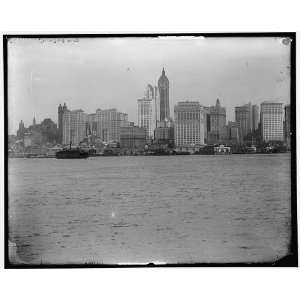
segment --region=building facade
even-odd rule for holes
[[[174,147],[175,142],[174,137],[174,124],[171,119],[167,121],[161,121],[157,122],[157,126],[155,129],[154,133],[154,137],[155,143],[160,144],[165,144],[169,146],[170,147]]]
[[[138,104],[138,126],[144,128],[145,128],[147,137],[148,139],[153,137],[154,125],[153,118],[153,114],[156,114],[153,110],[153,100],[144,98],[145,99],[139,99],[137,100]]]
[[[209,121],[208,142],[211,143],[217,143],[221,141],[222,137],[222,133],[224,133],[224,128],[226,125],[226,109],[220,105],[220,101],[218,98],[216,101],[216,105],[209,108]]]
[[[263,142],[278,141],[284,141],[283,123],[283,119],[284,115],[283,110],[283,103],[272,101],[266,101],[261,103],[261,111],[260,115],[261,121],[261,134]]]
[[[86,129],[87,115],[80,109],[76,110],[71,110],[73,111],[68,110],[64,111],[63,116],[63,124],[62,122],[63,128],[63,137],[62,144],[66,145],[71,143],[73,145],[79,145],[87,135]]]
[[[129,124],[128,119],[128,115],[124,113],[116,111],[118,110],[116,109],[107,109],[105,110],[97,109],[96,114],[96,129],[97,135],[102,141],[107,142],[116,141],[120,141],[120,128],[123,127],[127,127]]]
[[[146,144],[146,132],[145,128],[142,128],[137,126],[131,125],[132,126],[121,127],[120,130],[120,148],[126,150],[131,150],[129,151],[136,150],[143,150]]]
[[[252,108],[252,130],[255,131],[258,129],[259,123],[259,106],[257,105],[253,105]]]
[[[162,121],[166,120],[170,118],[169,99],[169,81],[166,75],[165,76],[165,71],[163,67],[162,74],[158,81],[159,104],[160,109],[160,119],[158,120]]]
[[[58,143],[63,143],[63,114],[68,110],[65,102],[64,105],[59,104],[58,111]]]
[[[241,138],[242,140],[245,139],[248,134],[253,132],[253,122],[252,111],[253,113],[251,102],[243,106],[235,107],[235,120],[238,125],[239,125]]]
[[[204,140],[206,128],[206,121],[204,109],[197,101],[186,101],[184,102],[178,102],[174,109],[174,113],[175,117],[174,121],[175,125],[175,145],[178,147],[185,146],[202,145],[204,144]]]

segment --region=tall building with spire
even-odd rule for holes
[[[209,108],[209,126],[208,139],[209,143],[216,143],[221,142],[222,138],[222,131],[224,128],[226,124],[226,111],[225,107],[222,107],[218,98],[216,101],[216,105]]]
[[[144,98],[140,99],[137,100],[138,104],[138,126],[141,127],[145,128],[146,132],[146,136],[148,140],[149,139],[153,138],[154,134],[154,129],[155,129],[157,125],[157,121],[159,121],[158,113],[157,88],[158,87],[153,87],[152,85],[148,84],[145,91]]]
[[[58,111],[58,143],[62,144],[63,140],[63,114],[68,110],[65,102],[64,105],[59,104]]]
[[[170,118],[169,99],[169,81],[166,75],[165,76],[165,71],[163,67],[162,74],[158,81],[159,102],[160,110],[160,121],[165,121],[165,120]]]

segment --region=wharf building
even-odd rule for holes
[[[261,134],[263,142],[280,141],[284,141],[283,122],[284,115],[283,108],[283,104],[275,101],[266,101],[261,103],[261,111],[260,115],[261,129]]]
[[[146,129],[142,127],[134,126],[135,125],[131,122],[128,126],[120,128],[120,147],[124,153],[131,152],[140,151],[144,150],[146,143]]]
[[[209,122],[208,127],[208,143],[213,144],[222,142],[223,136],[224,128],[226,125],[226,109],[220,105],[220,101],[218,98],[216,101],[216,105],[214,106],[209,107],[208,112],[209,117],[208,118]]]
[[[157,122],[157,127],[155,128],[154,135],[154,140],[156,144],[163,145],[169,145],[167,146],[173,148],[175,143],[174,138],[174,122],[170,119],[166,121],[161,121]]]
[[[290,142],[291,137],[290,124],[290,105],[286,105],[284,109],[285,111],[284,131],[285,144],[286,143],[288,148],[290,149],[291,145],[291,140]]]
[[[202,107],[199,102],[195,101],[184,101],[182,102],[178,102],[174,109],[174,113],[175,117],[174,119],[175,125],[175,143],[176,147],[192,147],[196,145],[203,145],[205,136],[206,126],[206,116],[203,105]]]

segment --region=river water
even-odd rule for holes
[[[11,263],[47,264],[56,263],[145,263],[154,262],[181,263],[212,262],[224,263],[233,262],[263,262],[275,260],[287,254],[290,235],[290,154],[194,156],[166,156],[154,157],[148,156],[94,157],[83,160],[29,159],[9,159],[9,234]]]

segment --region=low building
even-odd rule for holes
[[[154,139],[156,144],[165,144],[169,146],[170,147],[174,147],[174,125],[172,121],[170,120],[166,121],[161,121],[157,122],[157,126],[154,131]]]
[[[121,149],[126,151],[127,150],[131,151],[136,150],[142,150],[145,148],[146,142],[146,130],[147,129],[136,126],[129,126],[125,127],[121,127],[120,130],[120,147]]]

